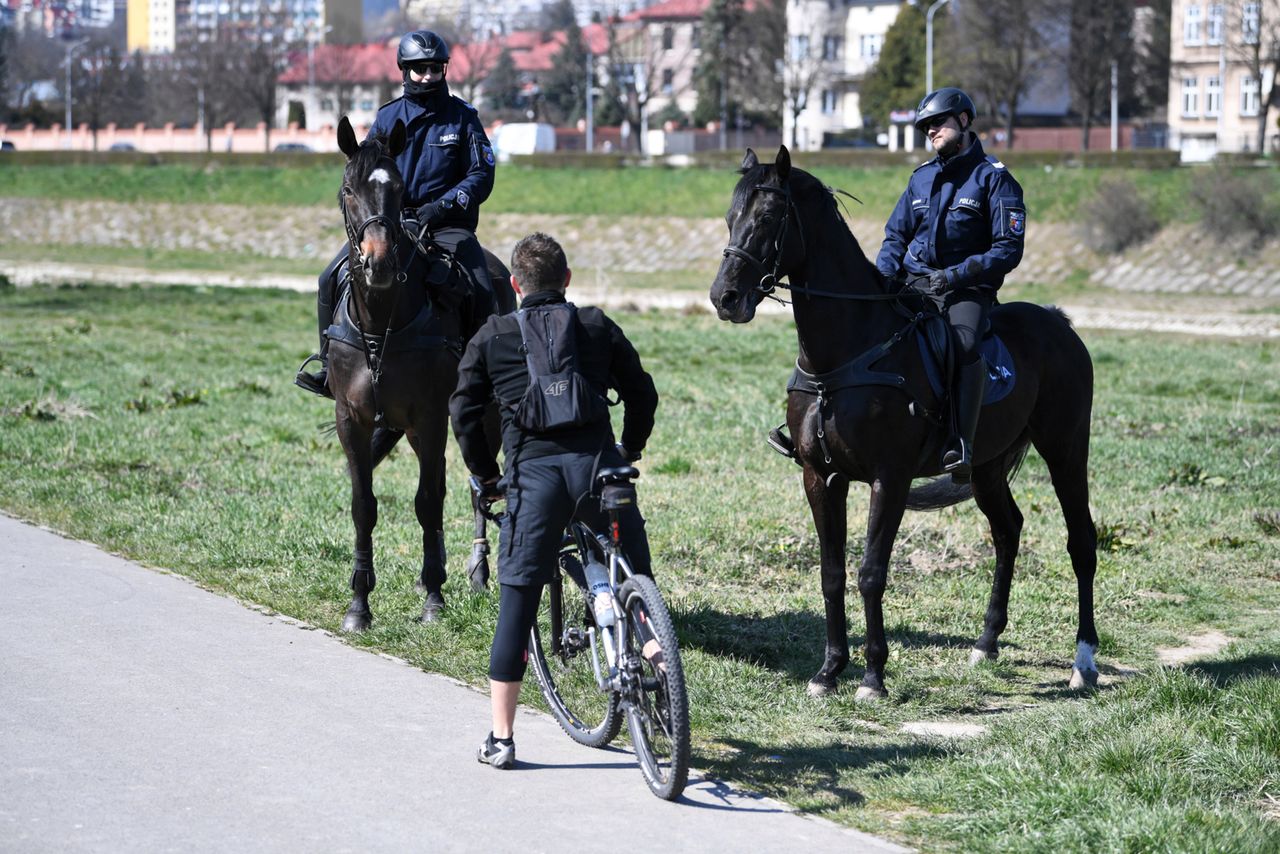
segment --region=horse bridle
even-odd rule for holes
[[[772,270],[763,258],[758,258],[743,247],[730,244],[721,252],[724,257],[736,257],[750,264],[762,274],[755,289],[767,297],[779,286],[783,249],[794,207],[789,185],[785,187],[778,187],[762,184],[755,184],[751,192],[762,191],[776,193],[783,196],[785,204],[784,211],[773,241],[773,262]],[[804,235],[797,216],[797,227],[804,253]]]

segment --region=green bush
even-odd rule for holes
[[[1199,210],[1202,227],[1213,237],[1241,242],[1268,238],[1277,233],[1277,218],[1280,214],[1274,201],[1267,194],[1271,182],[1258,181],[1256,172],[1235,170],[1219,165],[1198,172],[1191,183],[1189,194],[1195,207]]]
[[[1111,254],[1120,252],[1147,239],[1158,230],[1159,224],[1152,212],[1150,201],[1142,195],[1131,179],[1121,178],[1105,178],[1099,185],[1095,194],[1086,198],[1080,205],[1079,213],[1086,244],[1096,251]]]

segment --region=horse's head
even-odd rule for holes
[[[742,177],[735,188],[726,220],[731,235],[723,254],[724,258],[709,293],[721,319],[741,323],[751,321],[759,302],[777,286],[778,280],[800,267],[804,259],[803,237],[792,196],[790,155],[785,145],[780,147],[774,164],[761,164],[753,150],[748,148],[740,170]]]
[[[349,121],[344,115],[339,124],[337,134],[339,147],[347,158],[339,200],[350,245],[366,284],[372,289],[385,289],[392,286],[399,271],[397,247],[401,236],[400,220],[403,179],[393,159],[406,145],[406,130],[398,120],[388,139],[376,138],[359,144]]]

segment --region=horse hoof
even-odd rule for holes
[[[420,620],[424,624],[436,622],[440,619],[444,609],[444,599],[438,594],[429,594],[423,608]]]
[[[882,689],[877,689],[863,685],[858,688],[855,695],[855,702],[863,703],[881,700],[887,697],[887,692]]]
[[[810,681],[807,686],[807,693],[809,697],[818,698],[828,696],[836,692],[837,686],[835,680],[825,681],[815,679]]]
[[[998,657],[998,653],[989,653],[983,650],[977,648],[973,648],[969,657],[969,665],[972,667],[990,661],[995,661]]]
[[[1069,683],[1069,688],[1076,691],[1097,688],[1099,675],[1096,670],[1082,670],[1078,668],[1073,668],[1071,677]]]
[[[344,618],[341,630],[345,633],[361,633],[370,628],[372,621],[372,614],[368,611],[348,611]]]

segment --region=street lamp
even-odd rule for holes
[[[64,99],[65,105],[65,133],[67,134],[64,147],[70,148],[70,136],[72,125],[71,61],[74,52],[87,44],[90,40],[86,38],[73,42],[68,42],[66,46]]]
[[[926,94],[933,92],[933,24],[934,16],[939,7],[945,4],[950,0],[936,0],[929,7],[926,14]]]

